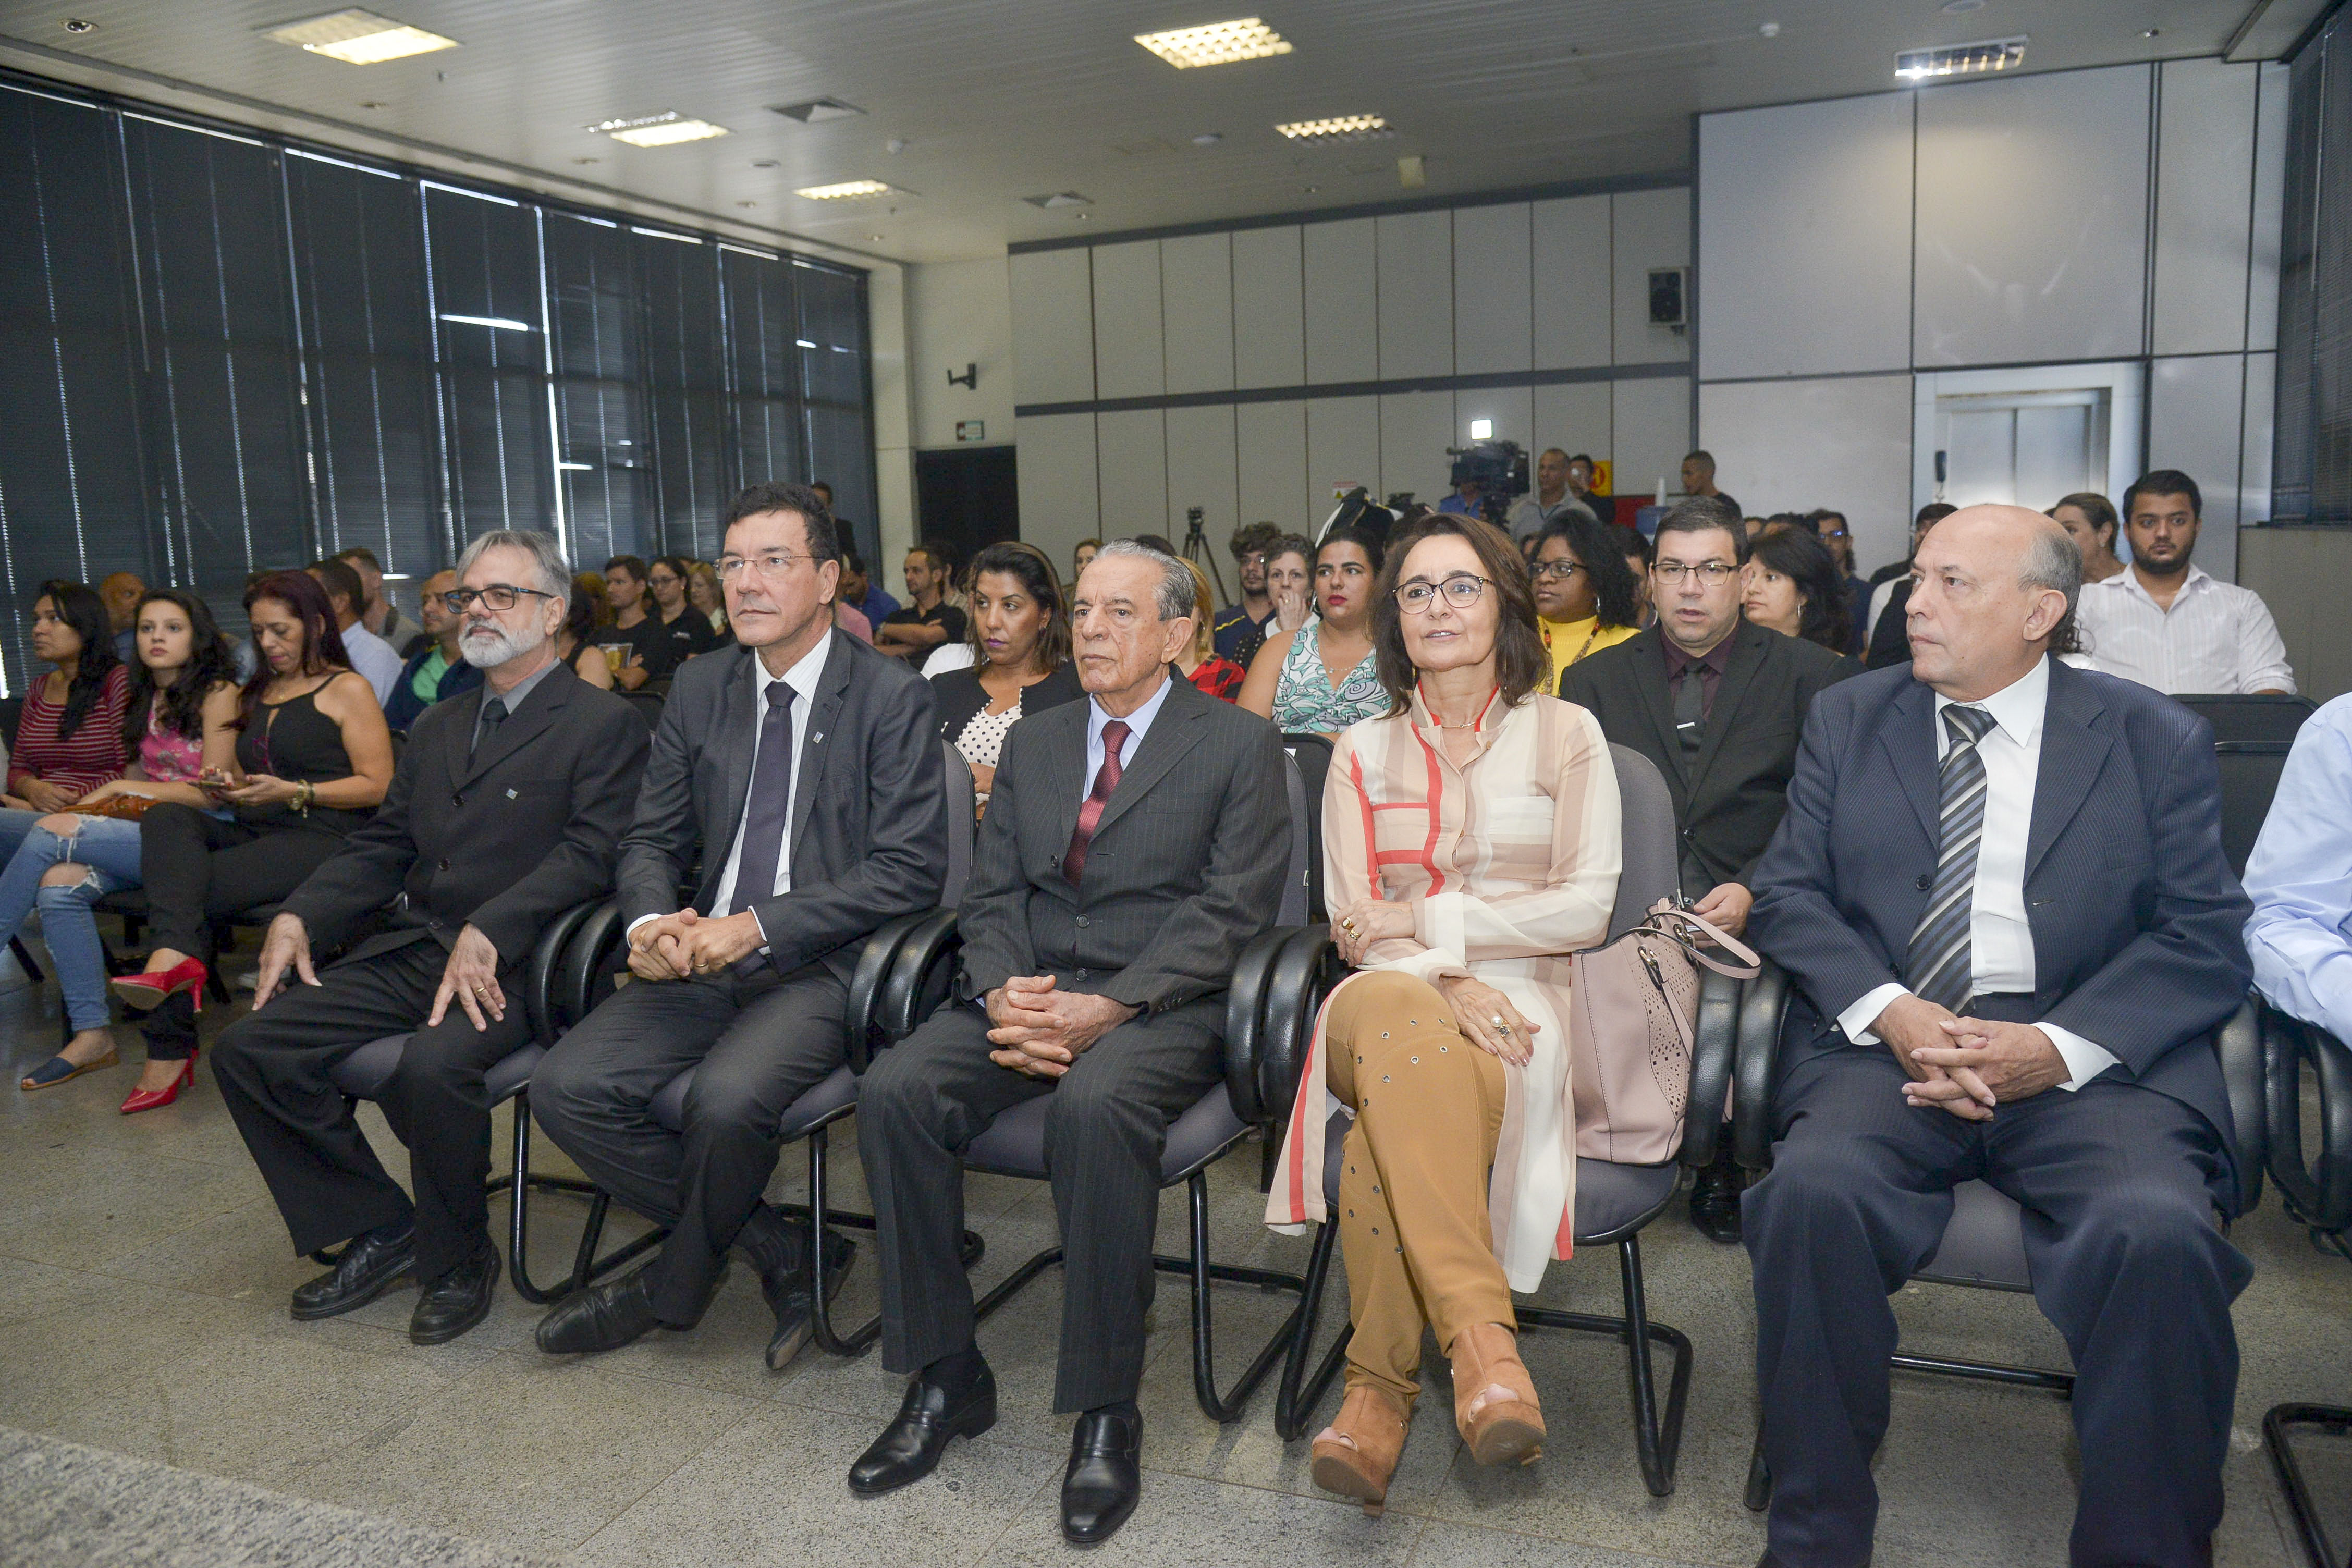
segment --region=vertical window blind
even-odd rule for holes
[[[38,670],[25,643],[29,596],[47,577],[96,580],[119,569],[201,593],[236,632],[247,575],[364,544],[392,574],[419,579],[449,563],[475,534],[499,526],[554,531],[585,569],[617,552],[716,554],[722,508],[744,483],[826,479],[862,549],[874,553],[875,483],[865,273],[848,268],[172,114],[26,77],[0,76],[0,690],[14,694]]]
[[[2343,173],[2352,163],[2352,14],[2339,9],[2296,54],[2291,66],[2286,185],[2281,253],[2273,520],[2280,523],[2352,525],[2352,184]]]

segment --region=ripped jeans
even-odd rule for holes
[[[107,1027],[111,1021],[104,950],[96,928],[92,906],[105,895],[140,885],[140,827],[137,823],[101,817],[81,818],[77,833],[63,837],[34,825],[0,874],[0,945],[17,934],[29,912],[40,910],[44,940],[51,955],[71,1026],[77,1031]],[[41,886],[42,877],[52,866],[69,862],[88,868],[90,874],[71,886]]]

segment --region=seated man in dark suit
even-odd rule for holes
[[[618,884],[634,979],[560,1041],[533,1075],[532,1110],[551,1138],[618,1201],[671,1231],[657,1258],[628,1274],[572,1294],[541,1320],[536,1341],[549,1353],[617,1349],[658,1325],[682,1330],[698,1323],[720,1281],[730,1245],[752,1260],[777,1322],[767,1362],[780,1370],[810,1333],[803,1268],[812,1237],[761,1198],[777,1161],[782,1114],[844,1062],[846,986],[866,936],[887,920],[936,907],[947,868],[946,783],[930,687],[915,672],[834,627],[841,550],[820,497],[802,485],[765,482],[744,490],[728,510],[719,571],[737,645],[680,664],[656,730],[634,824],[622,841]],[[660,1090],[691,1067],[682,1136],[663,1127],[650,1109]],[[677,907],[700,839],[701,881],[688,907]],[[827,1237],[836,1282],[850,1262],[850,1243]]]
[[[1807,639],[1787,637],[1743,618],[1741,574],[1749,548],[1741,519],[1718,499],[1696,498],[1675,505],[1657,524],[1650,586],[1657,624],[1629,641],[1584,658],[1563,672],[1558,695],[1593,712],[1609,741],[1637,750],[1659,766],[1673,797],[1681,851],[1681,889],[1701,916],[1738,936],[1745,928],[1750,905],[1753,868],[1781,819],[1802,725],[1816,692],[1856,671],[1855,664]],[[1691,1195],[1690,1216],[1700,1232],[1726,1245],[1738,1242],[1740,1177],[1730,1139],[1725,1138],[1717,1161],[1699,1175]]]
[[[962,1150],[1005,1110],[1050,1092],[1046,1141],[1066,1266],[1055,1411],[1081,1411],[1062,1498],[1064,1532],[1080,1545],[1104,1541],[1129,1517],[1138,1495],[1140,1421],[1134,1402],[1143,1361],[1162,1152],[1168,1124],[1221,1079],[1224,993],[1242,947],[1267,926],[1279,900],[1289,824],[1280,739],[1265,721],[1170,678],[1170,662],[1192,643],[1193,576],[1182,562],[1128,540],[1106,545],[1084,572],[1074,598],[1075,658],[1089,698],[1026,719],[1008,734],[959,916],[964,945],[957,998],[877,1062],[862,1081],[858,1118],[863,1164],[875,1202],[882,1266],[884,1365],[913,1375],[899,1415],[850,1471],[852,1490],[879,1494],[929,1474],[952,1435],[978,1435],[995,1420],[994,1379],[974,1343],[973,1300],[961,1263]]]
[[[1839,1568],[1869,1561],[1878,1502],[1869,1466],[1888,1422],[1887,1360],[1897,1336],[1887,1298],[1937,1251],[1958,1182],[1982,1178],[2020,1203],[2035,1297],[2073,1352],[2082,1480],[2071,1555],[2075,1564],[2209,1564],[2239,1363],[2229,1309],[2252,1270],[2214,1222],[2241,1206],[2225,1087],[2210,1034],[2243,999],[2251,970],[2240,932],[2250,907],[2223,856],[2212,734],[2206,721],[2137,684],[2074,668],[2057,659],[2080,583],[2080,553],[2058,524],[2021,508],[1981,506],[1943,519],[1920,543],[1907,606],[1911,662],[1839,684],[1814,703],[1781,826],[1758,868],[1750,939],[1795,979],[1774,1095],[1774,1167],[1745,1197],[1746,1240],[1753,1260],[1764,1451],[1776,1482],[1766,1562]]]
[[[549,919],[607,891],[648,750],[642,723],[625,703],[581,681],[553,650],[570,595],[571,568],[549,534],[499,531],[479,536],[465,553],[444,610],[461,618],[463,658],[486,673],[485,685],[423,712],[378,812],[287,900],[266,936],[252,1013],[222,1034],[214,1064],[224,1099],[281,1209],[299,1254],[352,1238],[333,1270],[294,1292],[292,1316],[308,1321],[350,1311],[412,1276],[424,1286],[409,1331],[416,1343],[443,1343],[482,1321],[499,1274],[499,1255],[488,1234],[486,1192],[490,1131],[485,1071],[530,1041],[520,973]],[[414,1030],[381,1108],[409,1150],[413,1201],[382,1167],[331,1074],[354,1049],[379,1037]],[[365,938],[341,961],[313,973],[312,945],[334,946],[398,898],[393,930]]]

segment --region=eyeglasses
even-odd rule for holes
[[[1438,594],[1442,592],[1449,605],[1458,610],[1465,610],[1477,603],[1491,580],[1467,574],[1455,574],[1436,585],[1420,582],[1408,583],[1392,592],[1402,611],[1409,614],[1424,614],[1431,609]]]
[[[717,563],[716,574],[722,584],[739,580],[747,568],[755,571],[762,579],[776,580],[785,575],[794,563],[804,561],[814,563],[818,558],[782,552],[769,552],[756,557],[726,556]]]
[[[503,613],[513,609],[523,595],[554,599],[556,595],[541,591],[495,583],[481,589],[461,588],[446,592],[439,596],[452,613],[465,614],[478,598],[486,609],[493,613]]]
[[[1722,585],[1737,569],[1733,564],[1718,561],[1687,563],[1677,561],[1657,562],[1652,569],[1661,583],[1670,585],[1680,584],[1687,574],[1695,573],[1705,586],[1715,587]]]
[[[1569,581],[1585,569],[1580,563],[1574,562],[1553,561],[1535,563],[1529,569],[1536,579],[1554,578]]]

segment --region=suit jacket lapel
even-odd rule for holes
[[[1910,801],[1931,847],[1940,844],[1940,774],[1934,731],[1935,701],[1930,689],[1914,680],[1894,702],[1888,721],[1878,735],[1904,791]]]
[[[525,700],[520,710],[510,713],[474,751],[469,763],[460,763],[461,789],[548,729],[571,694],[564,681],[573,678],[568,668],[551,668]],[[468,695],[476,700],[475,716],[478,720],[479,705],[491,698],[487,684]],[[474,727],[470,722],[461,727],[459,744],[470,744]]]
[[[701,824],[706,849],[706,891],[714,889],[733,847],[733,839],[740,823],[758,740],[758,689],[755,653],[740,649],[737,674],[724,684],[711,746],[720,773],[717,819]]]
[[[1057,861],[1071,841],[1085,794],[1092,784],[1087,773],[1087,739],[1091,706],[1089,700],[1082,700],[1021,721],[1021,726],[1056,721],[1070,723],[1072,738],[1066,743],[1034,752],[1040,766],[1043,798],[1024,804],[1028,811],[1043,813],[1049,852]]]
[[[2091,685],[2063,662],[2053,658],[2024,873],[2029,882],[2038,866],[2086,799],[2114,743],[2110,737],[2093,726],[2104,709]]]
[[[835,645],[829,650],[819,691],[804,728],[801,759],[793,793],[793,817],[786,849],[787,857],[795,856],[811,815],[817,784],[824,773],[827,758],[834,748],[828,738],[836,723],[852,673],[851,656],[841,645],[850,639],[837,629],[831,634]]]
[[[1213,701],[1184,682],[1176,682],[1161,710],[1142,740],[1096,826],[1097,837],[1155,785],[1201,738],[1196,721],[1205,714],[1199,702]]]
[[[1701,747],[1690,768],[1686,795],[1695,801],[1701,784],[1717,757],[1747,690],[1761,668],[1770,647],[1764,639],[1780,635],[1743,620],[1734,633],[1730,652],[1703,731]]]

